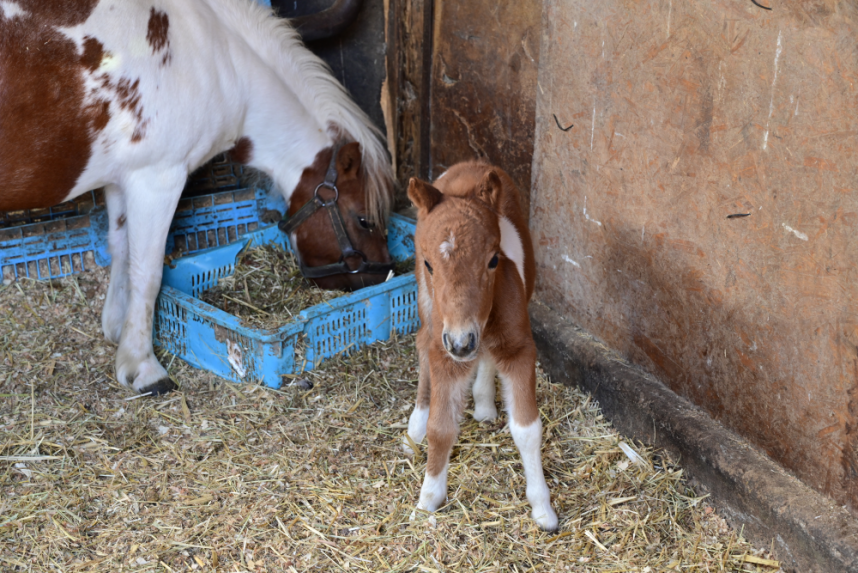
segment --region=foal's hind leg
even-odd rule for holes
[[[494,420],[497,416],[497,410],[495,402],[495,378],[497,369],[491,357],[487,353],[480,361],[472,391],[474,402],[474,419],[478,421],[487,421]]]
[[[542,530],[555,531],[558,526],[558,518],[551,506],[549,490],[544,477],[541,457],[542,435],[542,426],[536,402],[536,381],[535,372],[536,350],[532,344],[514,356],[504,357],[504,361],[498,363],[503,388],[505,404],[509,415],[509,428],[521,457],[526,480],[526,496],[532,507],[532,516]]]
[[[426,435],[429,413],[431,384],[428,357],[429,330],[423,326],[418,332],[417,337],[418,359],[418,383],[416,403],[409,419],[407,434],[415,444],[420,444]],[[403,438],[403,449],[405,453],[411,455],[413,451],[407,438]]]
[[[126,218],[126,209],[125,200],[122,190],[114,185],[107,185],[105,189],[107,212],[109,221],[108,244],[111,257],[110,276],[107,295],[102,313],[102,329],[106,339],[114,343],[119,344],[128,300],[128,243],[127,230],[125,226]]]
[[[160,290],[167,233],[187,175],[185,169],[175,168],[166,171],[149,168],[131,173],[125,191],[129,255],[128,264],[128,303],[116,359],[117,378],[121,383],[130,385],[140,393],[150,392],[156,395],[172,390],[175,386],[155,356],[152,343],[153,316],[156,298]]]

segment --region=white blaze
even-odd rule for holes
[[[455,248],[455,236],[452,234],[450,234],[446,241],[442,242],[439,248],[440,252],[445,259],[449,259],[450,255]]]

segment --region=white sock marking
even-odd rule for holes
[[[437,476],[431,476],[427,473],[424,479],[417,508],[433,512],[446,500],[447,480],[449,461]]]
[[[538,418],[528,426],[518,426],[510,412],[510,431],[521,456],[526,480],[526,496],[532,507],[532,517],[543,530],[552,531],[557,529],[558,521],[557,515],[551,507],[549,490],[544,477],[541,459],[542,423]]]
[[[429,413],[429,407],[423,408],[416,405],[409,419],[407,434],[415,444],[420,444],[426,436]],[[403,448],[407,454],[414,453],[407,440],[403,438]]]

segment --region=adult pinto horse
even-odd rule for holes
[[[317,279],[327,287],[356,287],[381,281],[387,275],[362,272],[390,263],[383,231],[389,209],[392,173],[379,133],[318,58],[304,48],[293,26],[250,0],[63,0],[0,0],[0,173],[0,211],[52,206],[103,185],[109,217],[110,281],[101,323],[106,337],[117,344],[116,379],[142,393],[160,394],[174,387],[154,354],[151,339],[154,303],[159,290],[168,229],[189,172],[220,152],[231,149],[234,159],[268,174],[285,196],[292,214],[306,201],[326,205],[338,198],[338,208],[314,213],[289,233],[304,265],[310,267],[340,262],[339,275]],[[343,235],[351,239],[347,253],[342,253]]]

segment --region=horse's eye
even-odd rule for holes
[[[365,229],[370,229],[370,225],[366,218],[362,217],[358,218],[360,226],[364,228]]]
[[[430,274],[432,274],[433,273],[433,269],[431,265],[426,261],[424,259],[424,263]]]
[[[494,269],[498,266],[499,260],[498,256],[496,253],[492,258],[489,263],[489,269]]]

